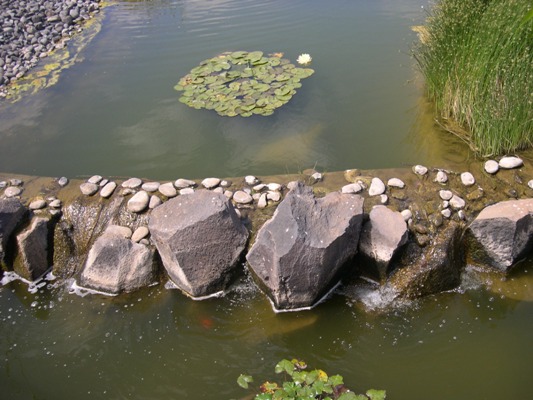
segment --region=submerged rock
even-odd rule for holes
[[[344,263],[357,253],[359,238],[363,216],[363,198],[357,195],[349,195],[333,192],[320,199],[314,197],[312,189],[299,182],[288,186],[292,189],[278,207],[272,218],[262,226],[257,235],[256,240],[247,256],[250,267],[273,302],[277,309],[292,309],[312,306],[337,283]]]
[[[468,227],[467,232],[468,258],[470,262],[480,265],[487,265],[501,271],[506,272],[529,253],[533,247],[533,199],[524,199],[522,200],[511,200],[495,204],[485,208]]]
[[[239,259],[248,239],[248,232],[237,215],[229,199],[224,195],[205,190],[200,190],[188,195],[172,199],[153,210],[148,226],[152,239],[158,250],[166,270],[172,282],[191,297],[209,296],[226,289],[236,269]]]

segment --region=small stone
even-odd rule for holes
[[[57,209],[52,209],[48,211],[50,212],[49,213],[53,216],[59,215],[61,214],[61,210]]]
[[[208,189],[212,189],[216,187],[220,184],[221,180],[218,178],[205,178],[201,183],[204,187]]]
[[[159,189],[160,185],[160,183],[158,182],[147,182],[142,184],[141,188],[147,192],[151,193],[155,192]]]
[[[5,197],[9,197],[7,198],[19,196],[22,192],[22,189],[18,187],[14,186],[9,186],[11,187],[6,188],[4,192]]]
[[[450,218],[451,214],[451,210],[448,208],[444,208],[446,209],[441,210],[441,215],[445,218]]]
[[[239,204],[247,204],[252,203],[253,199],[251,195],[241,190],[234,192],[233,199],[234,201]]]
[[[149,209],[153,209],[157,207],[163,203],[161,199],[157,196],[156,195],[155,195],[150,196],[149,206],[148,204]]]
[[[497,161],[493,160],[489,160],[485,162],[484,167],[485,171],[490,174],[495,174],[499,169],[499,165]]]
[[[527,184],[529,188],[533,189],[533,180],[529,180]]]
[[[384,205],[388,203],[388,196],[384,194],[383,194],[381,195],[380,196],[380,200],[381,204],[385,204]]]
[[[223,194],[224,192],[224,188],[219,186],[220,187],[215,188],[213,191],[213,192]]]
[[[449,190],[440,190],[439,193],[440,198],[443,200],[449,200],[453,197],[453,193]]]
[[[162,184],[159,186],[158,191],[162,194],[168,198],[172,198],[176,196],[177,195],[177,191],[172,182],[167,182],[169,183]]]
[[[233,192],[229,190],[225,190],[224,194],[227,198],[232,199],[233,197],[234,192],[233,194]]]
[[[179,194],[182,195],[186,195],[194,193],[196,191],[193,188],[189,187],[188,188],[184,188],[179,190]]]
[[[448,177],[446,173],[444,171],[440,170],[439,170],[435,179],[435,182],[443,184],[447,182],[448,181]]]
[[[29,204],[29,209],[32,210],[39,210],[44,208],[45,206],[46,208],[46,201],[42,199],[38,199],[33,201]]]
[[[113,181],[109,182],[102,188],[100,192],[100,196],[104,198],[108,198],[112,195],[115,190],[117,186],[118,185],[114,182]]]
[[[457,214],[458,218],[462,220],[465,220],[466,219],[466,215],[464,211],[465,210],[459,210]]]
[[[245,182],[246,184],[251,186],[256,184],[260,182],[255,176],[249,175],[245,177]]]
[[[258,201],[261,196],[261,193],[254,193],[253,192],[252,197],[254,201]]]
[[[267,199],[275,202],[279,202],[281,199],[281,193],[278,191],[271,191],[267,192]]]
[[[461,181],[463,185],[467,186],[471,186],[476,183],[474,176],[469,172],[463,172],[461,175]]]
[[[464,200],[460,197],[456,195],[453,195],[453,196],[449,201],[450,206],[456,210],[464,208],[466,204],[465,200]]]
[[[125,196],[136,193],[134,189],[126,188],[127,189],[122,189],[120,193],[121,196]]]
[[[353,194],[361,192],[363,189],[360,184],[356,183],[352,183],[342,187],[341,192],[345,194]]]
[[[58,184],[62,187],[66,186],[69,182],[68,178],[64,177],[60,177],[57,182],[58,182]]]
[[[312,174],[311,177],[314,181],[314,183],[321,181],[323,179],[323,175],[321,173],[317,172],[316,172]]]
[[[62,204],[61,200],[57,199],[54,199],[49,203],[49,207],[56,208],[61,208]]]
[[[449,201],[446,201],[446,200],[442,202],[442,209],[448,208],[449,206]]]
[[[147,192],[141,190],[131,197],[128,201],[127,205],[127,209],[131,212],[139,213],[145,210],[149,203],[150,197]]]
[[[437,228],[443,225],[443,218],[442,214],[437,213],[435,214],[431,214],[428,218],[428,219],[433,226]]]
[[[298,187],[298,181],[292,181],[288,183],[287,186],[288,189],[291,190],[296,189],[294,188]]]
[[[147,237],[149,233],[149,229],[145,226],[142,226],[137,228],[131,237],[131,240],[136,243],[140,242],[143,239]]]
[[[99,182],[99,186],[102,187],[104,187],[106,184],[110,182],[109,179],[103,179]]]
[[[8,185],[6,181],[0,181],[0,189],[2,189],[6,187],[8,186],[6,185]]]
[[[88,179],[87,183],[97,184],[103,179],[102,176],[98,175],[94,175]]]
[[[83,194],[87,196],[91,196],[95,194],[99,190],[99,186],[95,183],[85,182],[80,185],[80,189]]]
[[[251,195],[252,193],[251,189],[246,187],[246,188],[241,189],[248,194]]]
[[[377,178],[373,178],[369,189],[369,195],[372,196],[380,195],[384,193],[386,189],[385,185],[382,180],[376,177]]]
[[[393,187],[402,189],[405,187],[405,183],[400,179],[396,178],[392,178],[388,180],[387,184],[389,187]]]
[[[411,219],[412,217],[412,212],[408,209],[406,209],[401,211],[401,214],[405,222]]]
[[[220,182],[220,186],[224,187],[222,188],[227,188],[231,186],[232,182],[227,180],[223,180]]]
[[[148,239],[144,238],[142,239],[141,239],[139,243],[143,245],[147,246],[151,243],[150,242]]]
[[[422,176],[427,174],[428,170],[428,168],[424,166],[420,165],[415,165],[413,168],[413,172],[418,175],[420,175]]]
[[[125,238],[128,239],[132,237],[132,230],[128,227],[117,225],[109,225],[105,230],[105,234],[110,234],[120,236]]]
[[[23,182],[22,180],[18,179],[11,179],[10,182],[11,186],[21,186]]]
[[[282,185],[277,183],[269,183],[267,186],[269,191],[280,191],[282,189]]]
[[[179,178],[174,182],[174,186],[179,189],[182,189],[196,186],[196,182],[187,179]]]
[[[257,192],[259,192],[263,190],[263,189],[267,187],[267,185],[263,184],[257,184],[259,185],[255,185],[252,189]]]
[[[141,187],[143,182],[142,181],[141,179],[137,178],[134,177],[127,180],[122,183],[121,186],[124,188],[137,189]]]
[[[265,208],[267,205],[267,195],[266,193],[262,193],[258,201],[257,206],[259,208]]]
[[[510,169],[517,168],[523,165],[523,161],[519,157],[511,156],[509,157],[503,157],[499,162],[499,167],[505,169]]]

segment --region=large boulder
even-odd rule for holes
[[[30,281],[34,281],[44,275],[51,266],[51,260],[52,250],[51,241],[52,223],[49,218],[37,217],[31,221],[30,226],[16,236],[18,253],[13,266],[14,270],[17,274]]]
[[[259,230],[256,240],[247,256],[247,260],[251,268],[277,309],[292,309],[312,306],[319,300],[338,282],[342,266],[357,253],[359,239],[363,216],[363,198],[357,195],[334,192],[320,199],[315,198],[312,189],[298,182],[279,205],[272,218]]]
[[[413,299],[453,289],[459,285],[461,280],[461,273],[465,265],[464,252],[462,240],[463,228],[458,222],[451,222],[439,232],[426,247],[422,248],[413,242],[409,243],[407,248],[398,263],[398,267],[392,274],[384,286],[384,292],[394,293],[394,298]]]
[[[230,200],[222,194],[204,190],[199,190],[189,195],[175,197],[152,211],[148,226],[165,268],[172,282],[187,294],[193,297],[204,297],[225,290],[232,278],[241,255],[246,245],[249,233],[239,218]]]
[[[381,278],[385,277],[391,260],[408,240],[408,230],[407,225],[401,213],[390,209],[383,205],[379,205],[373,207],[369,214],[369,220],[364,224],[361,236],[359,247],[360,252],[370,259],[377,269],[378,274]]]
[[[28,213],[27,208],[16,198],[0,199],[0,266],[5,267],[6,259],[6,253],[8,242],[16,228],[23,223]]]
[[[90,250],[79,279],[79,286],[110,294],[118,294],[124,292],[131,292],[150,285],[157,281],[158,271],[158,266],[155,255],[155,249],[141,244],[134,243],[111,225],[94,243]]]
[[[512,200],[501,202],[485,208],[480,213],[467,229],[467,236],[468,250],[467,255],[469,263],[493,267],[500,271],[506,272],[515,264],[526,256],[531,250],[533,246],[533,225],[532,221],[533,199],[525,199],[521,200]]]

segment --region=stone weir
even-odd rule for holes
[[[245,267],[278,311],[313,307],[342,282],[343,294],[349,295],[363,282],[371,282],[399,299],[411,299],[453,289],[459,285],[462,271],[468,265],[505,274],[529,253],[533,244],[533,180],[533,167],[516,157],[505,157],[498,161],[473,163],[468,172],[416,166],[409,168],[365,171],[354,169],[341,172],[321,173],[309,170],[297,175],[224,179],[208,178],[201,181],[181,178],[171,182],[156,182],[136,178],[118,179],[93,176],[85,180],[0,174],[0,260],[3,271],[12,271],[29,281],[40,280],[50,269],[58,279],[74,279],[79,287],[114,295],[162,282],[169,282],[188,296],[197,299],[223,294]]]

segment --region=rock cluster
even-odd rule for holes
[[[0,0],[0,94],[6,85],[25,75],[27,71],[36,65],[40,59],[47,56],[49,52],[64,46],[64,40],[77,31],[81,22],[89,19],[92,15],[100,10],[99,0],[78,0],[42,1],[30,0],[26,1],[10,0]]]

